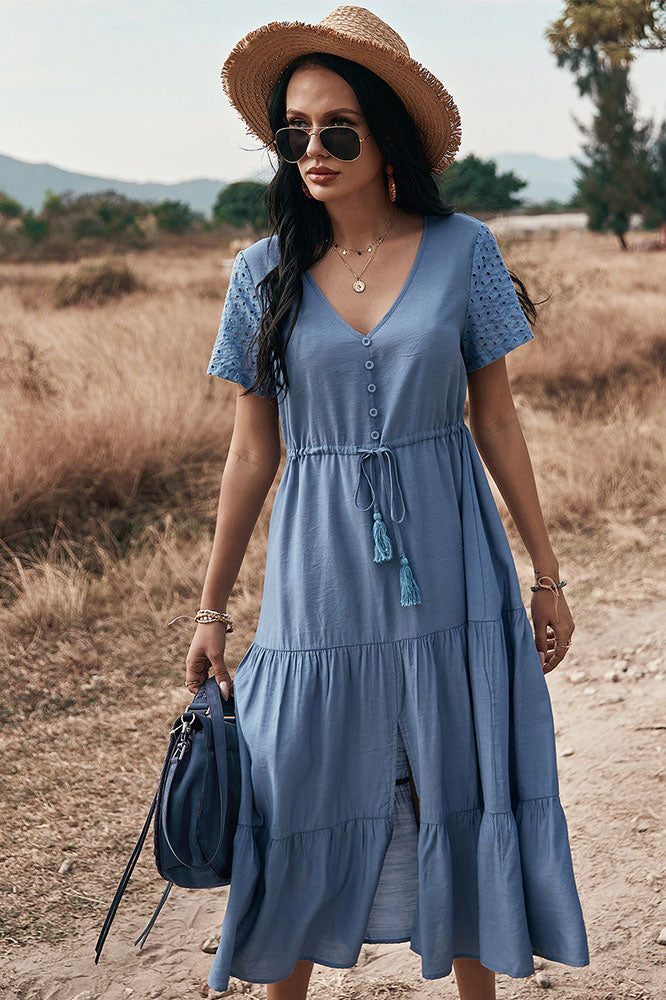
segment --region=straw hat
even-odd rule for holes
[[[221,71],[222,82],[226,95],[248,125],[251,133],[268,145],[273,141],[267,107],[269,95],[283,69],[298,55],[318,51],[336,54],[364,65],[388,83],[399,96],[419,129],[432,172],[441,173],[452,163],[461,141],[460,115],[454,100],[439,80],[428,70],[412,58],[404,41],[390,26],[366,8],[345,5],[338,7],[316,24],[280,21],[271,22],[248,33],[231,50]]]

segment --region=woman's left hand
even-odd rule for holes
[[[572,637],[575,625],[569,608],[561,589],[557,601],[557,616],[560,620],[556,622],[555,595],[552,591],[542,587],[537,591],[532,591],[531,611],[536,644],[541,660],[544,674],[553,670],[563,659],[568,651],[567,645]]]

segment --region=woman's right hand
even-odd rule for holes
[[[233,690],[233,681],[225,665],[224,654],[226,642],[226,631],[225,622],[215,622],[199,623],[192,639],[186,659],[186,678],[185,683],[192,694],[195,694],[208,677],[212,665],[214,677],[217,681],[225,701]]]

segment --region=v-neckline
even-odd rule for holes
[[[423,230],[418,248],[410,270],[404,283],[396,298],[388,310],[380,319],[371,330],[366,333],[362,333],[348,323],[340,314],[323,292],[308,269],[303,274],[315,292],[325,305],[343,326],[355,336],[363,340],[372,338],[379,329],[389,318],[398,306],[412,281],[424,252],[428,234],[430,219],[428,215],[423,215]]]

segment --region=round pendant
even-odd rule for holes
[[[355,291],[359,293],[364,291],[366,286],[364,281],[357,279],[352,286]]]

